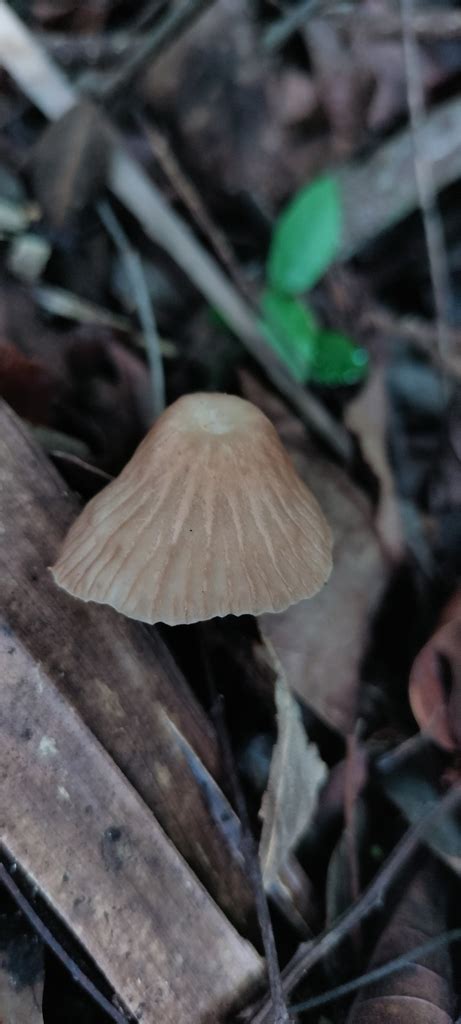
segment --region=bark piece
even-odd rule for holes
[[[250,944],[241,939],[166,837],[153,815],[48,675],[45,665],[38,662],[3,622],[0,633],[1,701],[2,708],[0,758],[2,782],[1,836],[3,844],[41,891],[50,905],[81,942],[127,1008],[145,1024],[156,1024],[160,1019],[181,1024],[215,1024],[245,996],[260,972],[259,959]]]

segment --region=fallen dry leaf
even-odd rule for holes
[[[411,670],[409,685],[409,697],[412,710],[420,729],[432,738],[435,742],[448,751],[459,750],[461,746],[461,599],[458,593],[457,599],[450,602],[442,617],[442,623],[416,657]]]
[[[394,1024],[452,1024],[455,1004],[450,949],[442,946],[399,971],[365,988],[355,1001],[347,1020],[349,1024],[383,1024],[388,1021]],[[434,861],[430,860],[419,870],[402,896],[388,924],[379,938],[369,965],[370,969],[382,965],[448,930],[448,891],[442,871]]]
[[[273,751],[267,788],[263,797],[260,813],[263,823],[259,851],[264,886],[268,892],[280,883],[280,874],[310,823],[316,808],[319,791],[326,777],[327,769],[318,752],[316,745],[308,741],[299,706],[289,688],[283,672],[279,672],[276,684],[275,695],[277,714],[277,740]]]
[[[264,615],[259,620],[263,635],[270,640],[291,686],[300,698],[331,726],[344,734],[350,733],[356,717],[356,706],[360,683],[360,665],[366,650],[373,618],[387,583],[389,570],[373,526],[371,506],[365,496],[339,467],[318,454],[301,423],[290,413],[282,402],[246,374],[242,379],[245,394],[266,413],[275,425],[301,476],[317,498],[332,528],[334,537],[333,572],[326,586],[313,599],[301,602],[278,615]]]
[[[0,397],[7,401],[17,413],[32,423],[45,425],[53,421],[52,408],[53,402],[62,389],[62,384],[58,377],[37,359],[32,359],[25,355],[15,346],[6,341],[0,341]]]
[[[346,425],[358,438],[364,459],[378,479],[380,488],[379,501],[376,517],[376,528],[389,555],[397,562],[402,558],[404,546],[403,530],[393,474],[389,458],[387,439],[388,402],[386,390],[385,368],[377,362],[360,393],[347,406],[345,417]]]
[[[94,106],[89,101],[81,101],[57,122],[47,127],[42,134],[32,156],[32,172],[34,193],[42,208],[47,222],[54,230],[63,233],[75,227],[76,217],[98,195],[104,183],[109,151],[110,139],[108,130]]]

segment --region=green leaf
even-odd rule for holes
[[[264,318],[260,325],[268,341],[288,367],[297,381],[304,382],[309,378],[310,368],[316,345],[317,325],[313,314],[307,307],[297,300],[270,289],[263,294],[261,308]]]
[[[267,270],[271,285],[280,291],[293,295],[299,294],[311,288],[323,275],[334,259],[339,245],[341,225],[341,206],[338,188],[335,180],[329,176],[322,176],[299,192],[280,215],[274,230],[269,253]]]
[[[330,331],[319,331],[310,371],[310,378],[316,383],[329,386],[350,385],[361,381],[367,373],[368,367],[368,354],[365,349],[356,345],[342,334]]]

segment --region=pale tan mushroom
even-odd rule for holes
[[[331,533],[316,500],[297,475],[270,421],[253,404],[231,395],[200,393],[179,398],[157,421],[118,478],[88,503],[67,535],[60,557],[52,572],[57,583],[69,593],[85,601],[105,603],[132,618],[152,624],[158,622],[170,624],[191,623],[215,617],[281,611],[293,603],[312,596],[325,582],[331,571]]]

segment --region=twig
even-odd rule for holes
[[[455,39],[461,35],[461,11],[453,9],[435,6],[429,7],[415,10],[412,26],[415,37],[427,41]],[[400,14],[389,9],[374,13],[360,8],[355,11],[354,27],[365,33],[384,38],[388,37],[401,36],[402,25]],[[347,29],[350,25],[350,13],[332,10],[331,15],[332,22]]]
[[[461,376],[461,329],[447,327],[447,336],[449,340],[448,352],[441,354],[438,350],[437,323],[414,316],[399,316],[385,308],[373,303],[366,307],[360,317],[359,328],[364,331],[372,330],[396,336],[412,344],[438,363],[449,372],[459,377]]]
[[[359,900],[342,915],[331,930],[324,932],[315,940],[301,944],[294,956],[282,973],[284,991],[288,995],[312,968],[325,956],[329,955],[358,924],[366,919],[383,904],[384,899],[396,878],[413,856],[426,832],[440,816],[447,814],[455,808],[461,797],[461,786],[453,785],[437,805],[432,809],[414,825],[409,828],[363,893]],[[251,1017],[251,1024],[269,1024],[267,1000]]]
[[[355,765],[358,748],[358,731],[357,729],[347,736],[346,745],[345,781],[344,792],[344,835],[352,901],[358,901],[360,894],[360,880],[357,843],[357,787],[355,783]],[[360,948],[360,931],[357,927],[353,937],[357,950]]]
[[[178,38],[191,24],[200,15],[212,4],[215,0],[179,0],[169,11],[158,25],[154,26],[135,50],[121,65],[117,70],[106,78],[104,82],[98,89],[98,98],[105,103],[110,103],[120,96],[121,91],[127,89],[146,63],[153,60],[170,44]]]
[[[406,953],[374,969],[359,977],[309,999],[290,1007],[293,1012],[304,1012],[318,1008],[371,985],[410,965],[418,959],[440,948],[461,940],[461,928],[455,928],[412,949]]]
[[[146,29],[151,21],[156,18],[169,1],[167,0],[148,0],[145,6],[143,5],[141,10],[134,18],[130,25],[130,33],[136,33]]]
[[[353,27],[377,36],[390,37],[401,34],[401,19],[398,12],[389,11],[373,13],[363,9],[351,0],[332,0],[328,2],[320,0],[305,0],[268,28],[263,38],[263,48],[270,53],[282,47],[297,30],[302,28],[309,18],[328,18],[334,24],[347,29],[351,27],[351,14],[355,15]],[[414,11],[413,30],[416,37],[422,39],[441,39],[458,38],[461,34],[461,12],[448,8],[432,8]]]
[[[291,1019],[286,1005],[272,924],[266,895],[263,884],[257,847],[252,833],[245,799],[236,768],[225,717],[222,696],[217,694],[208,652],[206,632],[206,627],[200,626],[200,635],[202,659],[211,702],[211,711],[219,741],[222,754],[224,775],[228,780],[234,803],[241,825],[241,844],[248,876],[255,898],[256,911],[265,953],[271,1000],[269,1018],[272,1024],[290,1024]]]
[[[437,206],[431,156],[426,153],[421,141],[425,120],[424,91],[418,50],[413,29],[413,21],[415,13],[414,0],[400,0],[403,48],[409,113],[413,145],[415,171],[418,194],[426,241],[427,252],[436,313],[438,344],[440,356],[446,353],[448,345],[447,326],[450,319],[451,303],[450,277],[442,224]]]
[[[116,1024],[127,1024],[127,1017],[120,1012],[96,987],[82,971],[42,921],[36,912],[22,893],[3,864],[0,864],[0,880],[44,944],[49,948],[70,974],[72,978]]]
[[[244,295],[246,291],[246,284],[233,256],[232,250],[225,236],[212,219],[195,186],[186,176],[175,156],[166,137],[158,128],[148,124],[141,118],[137,118],[143,131],[151,145],[152,150],[162,170],[174,189],[179,199],[183,202],[195,223],[211,245],[230,277]]]
[[[165,6],[166,0],[154,0],[134,18],[129,27],[122,30],[108,30],[103,32],[75,33],[52,31],[40,31],[35,34],[35,38],[61,63],[67,66],[83,64],[97,65],[107,61],[119,60],[126,50],[131,46],[137,48],[140,44],[145,42],[145,32],[149,23],[160,11]]]
[[[102,33],[93,33],[89,34],[43,31],[37,32],[35,38],[58,62],[68,67],[84,64],[93,66],[110,60],[119,60],[124,51],[133,43],[133,37],[125,30],[115,30]]]
[[[94,303],[57,286],[39,284],[33,287],[31,291],[32,296],[40,307],[53,316],[84,324],[98,324],[110,327],[117,331],[130,336],[130,340],[138,347],[145,348],[145,340],[141,330],[134,329],[132,323],[129,318],[112,312]],[[174,359],[177,355],[177,348],[171,340],[160,338],[160,344],[161,352],[164,358]]]
[[[282,47],[299,28],[303,27],[309,18],[315,15],[324,15],[337,8],[342,9],[345,5],[348,17],[354,8],[354,4],[341,2],[341,0],[304,0],[289,11],[274,24],[269,27],[263,37],[263,49],[267,52],[273,52]]]
[[[137,306],[139,320],[143,331],[150,369],[152,401],[152,416],[155,420],[165,408],[165,383],[160,341],[157,331],[155,319],[141,259],[138,252],[131,246],[127,237],[108,202],[102,200],[98,205],[98,212],[108,232],[119,251],[125,266],[127,278],[133,290],[133,295]]]
[[[108,184],[112,192],[137,220],[147,235],[167,252],[203,295],[221,314],[223,318],[275,386],[295,409],[303,422],[323,439],[326,445],[345,461],[350,460],[352,453],[351,439],[344,428],[317,399],[297,383],[264,338],[253,310],[244,300],[205,248],[201,246],[188,227],[170,206],[139,164],[129,156],[109,125],[114,141]],[[25,26],[4,1],[0,0],[0,62],[20,85],[24,91],[46,116],[56,119],[65,114],[78,100],[78,94],[39,46]]]

